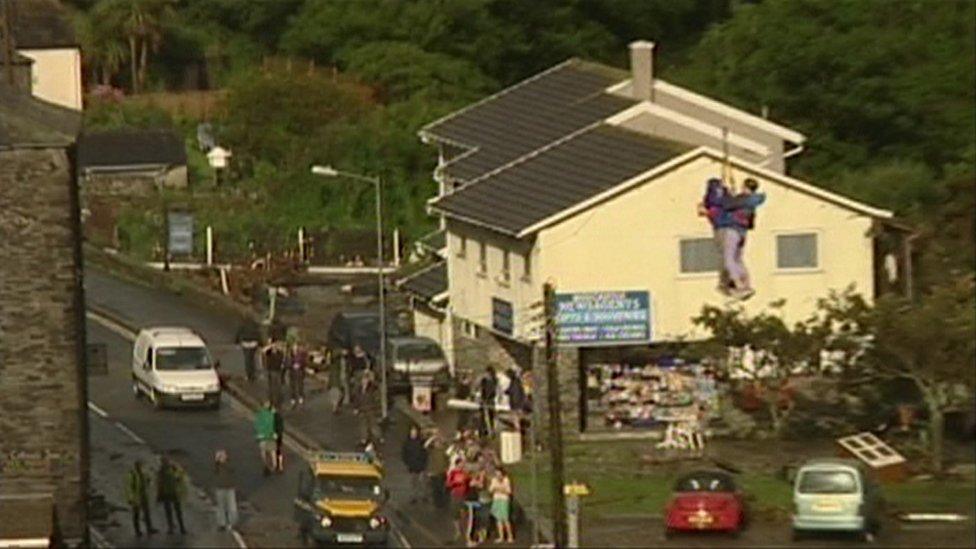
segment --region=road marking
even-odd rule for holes
[[[136,332],[101,314],[88,309],[86,312],[86,316],[91,319],[102,325],[102,326],[129,341],[134,341],[136,338]]]
[[[146,445],[146,442],[136,434],[123,424],[117,421],[114,423],[116,427],[136,442],[143,445]]]
[[[400,530],[399,528],[391,524],[391,531],[392,531],[403,548],[409,549],[412,547],[409,543],[406,538]]]
[[[240,549],[247,549],[247,546],[241,534],[235,529],[231,527],[230,531]]]
[[[105,316],[87,309],[86,316],[111,331],[130,341],[135,341],[136,332]],[[307,457],[309,453],[315,451],[304,447],[295,441],[293,437],[286,435],[284,441],[284,445],[303,458]],[[231,406],[247,417],[251,417],[254,413],[242,402],[230,395]],[[412,547],[400,529],[395,525],[391,523],[391,530],[404,548],[408,549]],[[119,422],[115,422],[116,426],[139,444],[146,444],[144,440]],[[231,532],[241,549],[246,549],[247,547],[240,533],[232,529]],[[432,533],[424,527],[414,521],[409,521],[432,540],[436,540]],[[106,413],[90,402],[89,407],[104,417],[108,417]]]
[[[108,418],[108,413],[91,401],[89,400],[87,404],[88,405],[88,409],[94,412],[98,415],[103,418]]]
[[[103,534],[93,527],[89,527],[89,534],[92,539],[93,545],[98,548],[105,549],[112,549],[113,545],[107,540]]]

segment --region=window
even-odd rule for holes
[[[501,279],[506,282],[510,280],[510,254],[508,250],[502,250],[502,266]]]
[[[477,339],[478,335],[478,326],[475,324],[466,320],[461,320],[461,330],[463,335],[468,338],[473,339]]]
[[[522,277],[524,281],[531,281],[531,251],[523,255],[523,275]]]
[[[458,236],[459,242],[458,248],[457,257],[461,258],[465,258],[466,256],[467,238],[464,236]]]
[[[717,272],[720,267],[721,261],[713,238],[693,238],[680,240],[680,272],[684,274]]]
[[[812,233],[800,234],[780,235],[776,236],[777,251],[777,269],[812,269],[818,267],[818,254],[817,235]]]
[[[487,248],[486,243],[483,241],[479,243],[479,273],[483,274],[487,272]]]

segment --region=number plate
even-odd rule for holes
[[[823,513],[837,512],[841,511],[842,507],[840,503],[827,501],[828,502],[817,502],[813,504],[812,509],[817,512],[825,512]]]
[[[339,533],[337,536],[337,542],[342,543],[363,543],[363,536],[360,534],[356,534]]]
[[[200,393],[190,393],[181,395],[181,399],[184,401],[201,401],[205,398],[204,394]]]

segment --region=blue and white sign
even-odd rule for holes
[[[556,294],[556,319],[558,327],[558,340],[559,344],[584,346],[595,345],[612,345],[645,344],[651,342],[651,312],[649,291],[621,291],[617,292],[597,292]]]

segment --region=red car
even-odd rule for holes
[[[680,477],[676,483],[672,497],[665,507],[665,535],[669,536],[679,531],[718,531],[736,534],[743,528],[746,521],[746,508],[743,494],[739,491],[730,475],[724,472],[702,470],[692,472]]]

